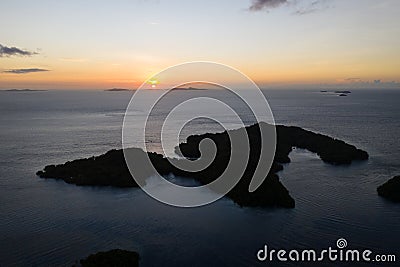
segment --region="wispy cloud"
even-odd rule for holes
[[[33,52],[31,51],[25,50],[15,47],[11,47],[5,46],[0,44],[0,57],[19,56],[30,56],[38,54],[37,52]]]
[[[344,81],[349,82],[360,82],[361,80],[361,78],[355,78],[351,77],[353,78],[348,78],[344,79]]]
[[[287,6],[294,10],[293,15],[304,15],[316,12],[324,9],[328,7],[328,0],[315,0],[310,2],[309,0],[251,0],[251,4],[248,10],[256,12],[256,11],[269,10],[283,6]],[[330,0],[329,4],[333,1]]]
[[[252,3],[249,8],[250,11],[259,11],[261,10],[275,8],[288,3],[288,0],[252,0]]]
[[[44,72],[51,71],[47,69],[35,68],[26,68],[24,69],[14,69],[4,70],[3,73],[20,74],[26,74],[31,73]]]
[[[60,58],[61,61],[70,62],[78,62],[78,63],[80,62],[84,62],[89,61],[85,58]]]
[[[381,88],[385,89],[386,88],[400,88],[400,83],[397,81],[385,81],[381,79],[369,80],[365,80],[361,78],[357,78],[352,77],[348,78],[340,79],[337,82],[342,85],[349,86],[349,88],[374,88],[376,89]]]
[[[299,15],[306,15],[312,13],[313,13],[329,8],[329,4],[333,3],[332,2],[332,0],[330,0],[330,2],[326,0],[316,0],[310,3],[305,2],[301,4],[297,3],[297,10],[292,14]]]

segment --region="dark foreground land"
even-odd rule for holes
[[[325,163],[337,165],[346,165],[358,160],[367,160],[369,156],[366,152],[342,141],[327,136],[302,129],[298,127],[276,126],[277,142],[275,156],[271,168],[260,186],[253,192],[249,192],[249,186],[258,165],[263,166],[260,161],[261,145],[261,129],[271,130],[271,126],[265,123],[261,123],[244,128],[227,132],[212,134],[195,135],[188,137],[186,142],[178,145],[179,154],[193,160],[200,157],[199,145],[202,140],[207,139],[213,140],[217,150],[215,157],[211,164],[203,170],[196,172],[184,171],[175,167],[171,162],[180,163],[181,159],[168,159],[159,154],[153,153],[147,153],[140,149],[132,148],[125,151],[125,157],[128,153],[130,159],[134,160],[134,167],[142,178],[140,184],[145,184],[145,179],[154,173],[154,170],[145,167],[144,159],[148,156],[157,172],[163,175],[173,174],[177,176],[194,178],[204,185],[216,180],[226,170],[231,154],[231,147],[229,134],[244,131],[249,135],[250,151],[247,164],[239,182],[235,186],[227,195],[231,199],[240,206],[261,207],[276,207],[293,208],[296,203],[279,179],[276,173],[283,169],[282,163],[290,163],[289,153],[295,148],[306,149],[317,154]],[[112,150],[100,156],[71,161],[64,164],[46,166],[43,171],[36,172],[39,177],[46,178],[61,179],[70,184],[84,185],[124,187],[137,187],[138,185],[131,176],[125,161],[123,150]]]
[[[383,197],[391,201],[399,203],[400,201],[400,176],[396,176],[377,188],[378,194]]]

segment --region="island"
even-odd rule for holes
[[[347,90],[343,91],[335,91],[335,93],[340,94],[350,94],[353,92],[349,91],[345,91]]]
[[[44,92],[48,90],[36,89],[7,89],[2,91],[15,92]]]
[[[107,89],[104,91],[115,92],[121,92],[128,91],[132,91],[131,89],[117,88],[113,88],[111,89]]]
[[[185,88],[187,87],[174,87],[176,88],[172,88],[172,90],[180,90],[189,91],[208,90],[205,88],[201,88],[189,87]]]
[[[138,187],[138,185],[132,177],[126,164],[123,151],[122,149],[117,150],[113,149],[99,156],[69,161],[63,164],[57,165],[48,165],[42,170],[37,172],[37,175],[42,178],[60,179],[69,184],[74,184],[80,186],[108,186],[124,188],[127,187]],[[155,153],[147,153],[154,163],[161,168],[164,163],[168,162],[163,156]],[[134,157],[139,159],[144,157],[146,152],[141,149],[136,148],[132,148],[128,150]],[[143,170],[143,176],[148,176],[152,175],[151,170]],[[137,163],[139,167],[141,164]]]
[[[400,201],[400,176],[396,176],[391,179],[377,188],[377,191],[380,196],[385,198],[393,202],[395,202],[399,203]]]
[[[87,258],[80,260],[80,265],[83,267],[135,267],[139,266],[139,262],[140,258],[139,254],[137,252],[118,249],[108,251],[104,252],[99,252],[95,254],[89,255]]]
[[[346,94],[339,94],[339,96],[344,97],[349,96]]]
[[[295,208],[295,202],[276,174],[284,168],[282,164],[290,162],[289,154],[295,148],[306,149],[317,154],[326,163],[336,165],[347,165],[355,161],[368,159],[368,153],[342,141],[331,137],[306,130],[299,127],[279,125],[275,127],[277,138],[276,151],[272,165],[262,184],[253,192],[249,192],[249,185],[260,159],[261,130],[271,130],[271,125],[262,122],[243,128],[227,132],[189,136],[184,143],[179,144],[176,148],[177,154],[193,161],[200,157],[200,143],[205,139],[211,139],[216,146],[217,150],[214,160],[207,168],[197,172],[189,172],[176,168],[173,163],[179,163],[182,159],[169,159],[157,153],[147,152],[137,148],[129,148],[125,153],[135,160],[135,165],[143,178],[143,186],[146,178],[152,175],[154,170],[146,169],[141,161],[147,154],[158,174],[164,175],[172,174],[182,177],[190,177],[205,185],[215,180],[225,171],[230,159],[231,151],[229,134],[245,130],[249,137],[250,149],[248,163],[240,180],[226,196],[242,207],[272,207]],[[50,165],[37,172],[38,176],[44,178],[60,179],[70,184],[89,186],[137,187],[138,185],[131,176],[124,159],[124,150],[112,150],[99,156],[71,161],[58,165]]]
[[[278,163],[290,163],[289,153],[295,148],[305,149],[317,154],[325,163],[336,165],[346,165],[350,164],[354,161],[361,161],[369,159],[368,153],[345,142],[328,136],[303,129],[299,127],[293,126],[276,125],[277,143],[274,161]],[[186,142],[179,145],[180,148],[184,155],[190,157],[199,157],[198,145],[202,139],[209,138],[218,144],[228,142],[228,136],[226,130],[225,132],[212,134],[194,135],[188,137]],[[247,132],[250,137],[252,147],[259,147],[260,139],[260,132],[259,127],[271,127],[266,123],[263,122],[246,127]]]

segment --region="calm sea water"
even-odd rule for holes
[[[121,148],[121,129],[124,112],[132,94],[128,92],[106,92],[96,91],[0,92],[0,266],[71,266],[75,261],[95,252],[118,248],[136,250],[142,255],[141,266],[242,266],[257,265],[256,252],[266,244],[272,248],[298,249],[335,247],[337,238],[347,238],[349,248],[372,249],[374,253],[393,254],[400,260],[400,207],[377,196],[376,187],[400,172],[399,134],[400,130],[400,92],[375,90],[355,91],[346,98],[310,90],[265,91],[278,124],[295,125],[342,139],[369,152],[370,161],[342,167],[323,164],[315,154],[296,149],[290,156],[292,160],[280,174],[281,179],[297,202],[293,210],[241,208],[225,198],[205,207],[186,209],[170,207],[155,201],[139,189],[117,189],[68,185],[61,181],[39,179],[34,173],[47,165],[103,153],[113,148]],[[206,120],[197,120],[184,129],[182,138],[188,134],[222,130],[219,126]],[[155,132],[148,148],[158,151],[158,137]],[[176,96],[184,98],[200,92],[178,91]],[[206,93],[230,101],[231,96],[221,96],[221,90]],[[246,123],[251,123],[251,117],[246,117],[247,111],[237,106]],[[163,106],[154,116],[154,123],[162,119]],[[276,261],[270,265],[282,266]]]

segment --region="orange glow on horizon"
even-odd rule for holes
[[[44,89],[99,89],[118,88],[137,89],[146,81],[153,88],[157,88],[161,81],[148,79],[157,72],[155,70],[160,71],[179,62],[166,62],[157,68],[153,65],[149,66],[144,65],[128,67],[133,64],[112,64],[87,61],[82,62],[59,61],[52,67],[47,67],[50,63],[39,67],[50,70],[45,72],[21,74],[5,73],[0,73],[0,89],[21,88]],[[347,63],[339,61],[330,60],[323,62],[282,62],[278,63],[246,64],[242,61],[231,65],[238,69],[255,81],[258,85],[266,85],[270,84],[279,85],[310,84],[332,84],[355,83],[349,78],[356,78],[361,81],[372,81],[376,80],[395,81],[400,79],[397,69],[400,69],[400,64],[394,61],[378,62],[371,64],[364,62]],[[14,59],[7,58],[0,63],[1,69],[6,70],[5,66],[11,66],[6,69],[15,69],[23,65],[20,58]]]

